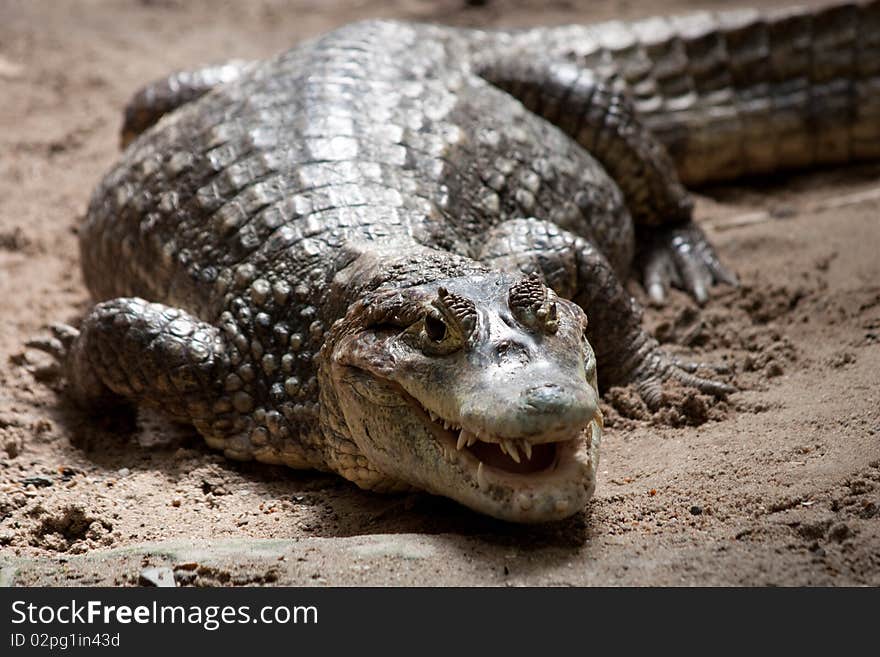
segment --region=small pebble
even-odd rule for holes
[[[169,567],[148,567],[141,571],[139,575],[139,584],[143,586],[168,587],[176,587],[174,576],[174,572]]]
[[[847,524],[843,523],[838,523],[829,530],[828,536],[835,541],[840,542],[852,536],[853,532]]]
[[[36,487],[49,487],[53,485],[53,480],[46,476],[32,476],[26,478],[22,480],[22,484],[26,485],[30,484]]]

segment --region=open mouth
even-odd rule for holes
[[[461,491],[461,498],[476,508],[500,518],[522,522],[542,522],[566,517],[581,508],[592,493],[595,482],[595,457],[602,430],[603,420],[598,408],[586,426],[563,434],[536,435],[533,439],[506,437],[483,431],[477,432],[441,417],[424,407],[415,399],[407,395],[411,407],[421,415],[427,427],[436,440],[446,461],[469,475],[483,497],[475,497]]]
[[[526,437],[501,435],[476,427],[461,425],[460,420],[448,420],[429,409],[397,383],[384,380],[392,396],[382,404],[391,406],[406,405],[434,441],[418,448],[419,458],[425,465],[424,475],[417,479],[419,486],[430,492],[450,497],[476,510],[501,519],[528,523],[549,521],[566,517],[582,508],[594,489],[599,444],[602,436],[603,420],[599,409],[584,426],[565,429],[560,427],[548,432]],[[439,469],[434,460],[436,453],[447,466]],[[434,453],[429,456],[422,449],[428,449]]]
[[[502,433],[497,433],[454,412],[441,414],[426,406],[398,382],[348,364],[345,389],[357,397],[350,406],[358,412],[346,421],[364,426],[362,449],[380,470],[422,490],[453,499],[476,511],[504,520],[525,523],[549,522],[567,517],[583,508],[595,488],[603,421],[601,412],[594,405],[592,418],[567,423],[564,417],[548,418],[547,429],[534,433],[513,433],[519,427],[513,418],[503,417],[498,426],[511,426]],[[402,453],[385,448],[380,438],[391,420],[407,430],[393,436]],[[369,424],[369,406],[378,406],[380,422]]]
[[[570,437],[564,440],[534,443],[524,438],[507,438],[483,431],[475,432],[444,420],[430,411],[424,411],[431,420],[433,432],[442,442],[447,451],[452,447],[463,456],[473,456],[481,465],[503,473],[515,475],[530,475],[552,471],[556,465],[564,446],[576,439]]]
[[[598,410],[590,422],[579,430],[562,435],[536,436],[534,440],[504,437],[484,431],[476,432],[444,419],[421,405],[417,400],[407,395],[409,402],[423,417],[441,447],[447,461],[458,464],[471,473],[480,489],[484,491],[496,488],[513,494],[517,513],[529,514],[540,499],[551,500],[553,512],[562,516],[574,508],[574,496],[563,494],[563,490],[574,481],[581,482],[584,472],[589,471],[594,432],[601,432],[602,418]]]
[[[457,465],[470,474],[480,490],[499,499],[509,499],[510,511],[507,517],[522,521],[564,517],[582,506],[588,494],[584,491],[590,486],[593,471],[592,457],[594,441],[601,436],[602,418],[598,411],[586,426],[565,436],[541,436],[538,442],[520,438],[508,438],[484,432],[477,433],[445,420],[418,406],[441,449],[447,462]]]

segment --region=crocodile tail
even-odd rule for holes
[[[880,158],[880,0],[866,0],[822,7],[764,11],[751,10],[695,13],[683,16],[650,18],[633,22],[614,21],[586,26],[571,25],[509,33],[501,37],[502,47],[517,56],[568,60],[609,78],[630,94],[638,116],[669,150],[683,183],[693,185],[794,168]]]
[[[124,148],[144,131],[156,123],[163,116],[188,103],[199,98],[218,85],[238,79],[251,65],[248,61],[234,60],[221,65],[211,66],[191,71],[179,71],[146,85],[134,94],[126,106],[119,144]]]
[[[880,158],[880,0],[810,9],[799,8],[773,12],[718,12],[666,19],[653,19],[629,24],[635,38],[628,50],[611,55],[632,94],[639,115],[667,147],[685,184],[693,185],[789,169]]]

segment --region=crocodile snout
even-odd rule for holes
[[[523,406],[527,412],[537,414],[556,414],[565,411],[576,404],[575,395],[568,392],[559,384],[547,383],[524,390],[522,397]]]
[[[596,412],[595,397],[587,386],[575,388],[554,383],[544,383],[526,389],[521,394],[520,403],[523,425],[539,431],[546,425],[556,427],[578,427],[587,424]]]

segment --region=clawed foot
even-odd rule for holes
[[[63,376],[71,346],[80,332],[73,327],[66,324],[53,324],[48,327],[51,335],[42,335],[33,337],[25,343],[27,347],[43,352],[51,356],[51,362],[35,368],[31,371],[37,379],[44,381],[54,380]]]
[[[651,301],[656,304],[662,304],[666,299],[670,284],[687,291],[701,306],[708,300],[708,290],[715,283],[738,284],[736,276],[722,265],[712,246],[700,228],[694,222],[683,225],[658,230],[644,250],[642,257],[643,283]]]
[[[32,338],[26,342],[26,346],[47,353],[52,356],[61,364],[65,362],[71,346],[79,333],[78,329],[66,324],[57,323],[48,326],[51,336],[39,336]]]
[[[732,385],[711,379],[700,377],[693,373],[702,367],[706,367],[721,375],[729,371],[727,367],[722,365],[716,366],[684,361],[668,355],[658,349],[650,354],[634,371],[631,378],[644,402],[652,411],[657,409],[662,405],[664,383],[671,380],[704,393],[721,398],[738,390]]]

